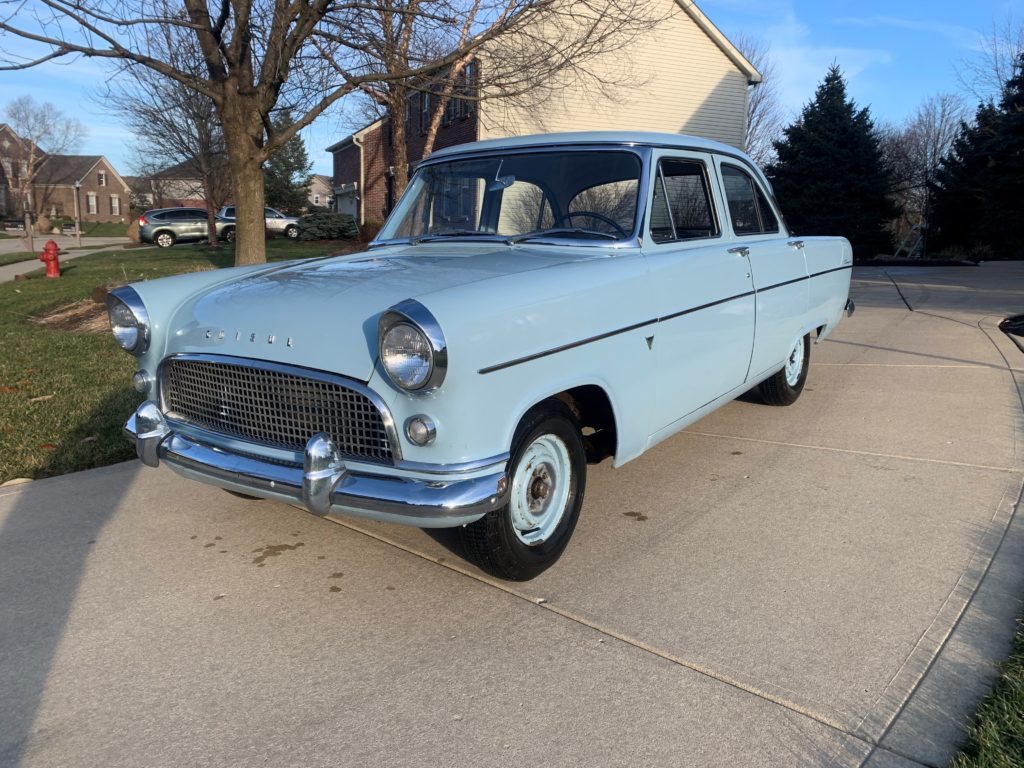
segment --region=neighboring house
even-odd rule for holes
[[[22,217],[24,210],[23,201],[18,199],[22,179],[28,175],[28,166],[31,156],[31,144],[17,135],[7,124],[0,123],[0,218]]]
[[[510,104],[499,99],[475,101],[453,99],[448,106],[433,149],[478,140],[535,133],[595,130],[630,130],[693,134],[742,148],[746,129],[749,86],[762,80],[759,72],[690,0],[676,0],[677,9],[658,29],[604,59],[610,70],[628,59],[641,86],[633,89],[618,88],[614,96],[583,93],[571,87],[556,90],[555,95],[541,105]],[[353,213],[359,222],[382,221],[395,203],[391,177],[394,153],[386,115],[326,149],[333,154],[335,211]],[[411,169],[423,155],[426,131],[435,96],[414,93],[407,108],[406,150]],[[589,65],[592,71],[604,66],[600,58]],[[486,66],[486,62],[474,62],[471,66]]]
[[[204,192],[201,174],[190,161],[185,161],[152,174],[149,178],[152,199],[154,207],[206,207],[206,197]]]
[[[33,185],[33,208],[39,215],[74,217],[76,195],[81,220],[88,222],[126,222],[129,218],[130,187],[104,156],[64,155],[46,155],[41,163]]]
[[[311,207],[326,208],[331,206],[333,194],[333,187],[332,178],[328,176],[320,174],[313,174],[310,179],[308,194],[308,202]]]

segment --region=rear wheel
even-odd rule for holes
[[[161,231],[154,236],[154,241],[158,247],[164,248],[168,248],[174,245],[176,239],[174,234],[169,231]]]
[[[555,563],[565,549],[575,528],[585,491],[586,459],[578,422],[563,402],[549,399],[528,412],[516,430],[509,465],[509,500],[505,506],[460,529],[460,535],[468,557],[485,571],[504,579],[523,581],[533,578]]]
[[[294,225],[289,225],[284,232],[285,236],[290,239],[295,239],[298,235],[298,228]]]
[[[796,341],[791,350],[784,366],[781,370],[759,385],[760,393],[765,402],[771,405],[790,405],[798,399],[804,387],[808,371],[810,352],[810,335],[809,333]]]
[[[223,240],[228,243],[233,243],[235,240],[235,227],[224,229],[223,234]]]

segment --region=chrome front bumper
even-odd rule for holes
[[[124,432],[135,444],[138,457],[146,465],[156,467],[163,461],[182,476],[251,495],[276,499],[299,505],[320,517],[334,512],[423,527],[455,527],[475,521],[488,512],[503,506],[507,499],[507,481],[503,460],[481,473],[479,468],[468,478],[466,472],[446,471],[444,467],[429,470],[431,479],[348,470],[328,436],[322,433],[313,436],[306,444],[303,467],[270,462],[207,445],[173,431],[155,403],[147,400],[125,424]]]

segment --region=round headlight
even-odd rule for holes
[[[397,385],[406,390],[416,390],[424,386],[430,377],[433,366],[433,351],[428,339],[419,329],[408,323],[401,322],[394,325],[385,332],[381,340],[381,361],[388,375]]]
[[[126,351],[137,356],[145,352],[149,341],[149,330],[148,315],[137,293],[129,287],[123,287],[111,292],[107,297],[108,315],[112,332],[119,346]]]

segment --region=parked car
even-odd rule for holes
[[[162,248],[170,247],[177,242],[204,240],[208,237],[208,212],[202,208],[174,208],[152,209],[143,213],[139,219],[139,234],[141,242],[154,243]],[[218,239],[227,242],[233,242],[235,233],[235,223],[230,220],[217,216],[215,225]]]
[[[293,239],[298,236],[297,217],[289,216],[269,207],[264,207],[266,229],[270,234],[281,235]],[[236,219],[236,209],[234,205],[222,207],[217,215],[232,220]]]
[[[368,252],[325,259],[196,273],[115,288],[107,303],[117,343],[139,359],[134,386],[148,398],[125,425],[143,462],[239,493],[300,504],[316,515],[349,514],[424,527],[459,527],[468,557],[493,574],[510,579],[530,579],[555,562],[570,540],[583,502],[587,465],[610,457],[617,468],[754,386],[768,404],[790,405],[803,391],[813,342],[826,338],[852,306],[848,297],[853,251],[842,237],[796,237],[789,232],[765,178],[748,157],[730,146],[686,136],[613,132],[522,137],[474,143],[435,152],[420,167]]]

